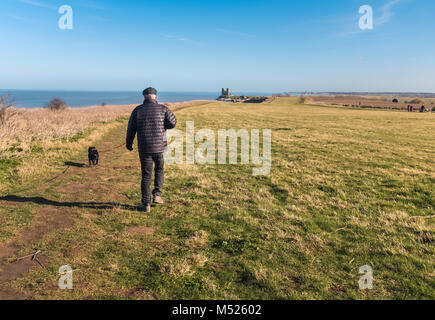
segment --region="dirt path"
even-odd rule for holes
[[[74,212],[76,208],[86,209],[91,215],[95,210],[118,208],[135,211],[136,207],[125,203],[126,197],[122,195],[121,190],[132,183],[118,181],[124,175],[119,172],[131,171],[136,172],[140,169],[137,152],[129,152],[122,147],[111,151],[101,153],[100,167],[88,168],[85,149],[80,157],[67,162],[70,167],[68,171],[55,180],[30,190],[0,197],[0,205],[9,207],[11,215],[18,213],[23,205],[29,205],[32,211],[32,219],[29,226],[15,231],[16,236],[6,243],[0,244],[0,300],[9,299],[26,299],[31,298],[30,293],[19,292],[10,286],[10,282],[41,268],[40,264],[31,257],[17,261],[21,257],[32,254],[38,250],[37,243],[52,232],[73,227],[76,216]],[[127,124],[123,123],[107,135],[96,147],[101,150],[109,150],[123,142]],[[44,266],[50,263],[46,253],[42,252],[36,257]],[[61,201],[54,195],[63,194]],[[114,186],[113,179],[119,182]]]
[[[62,230],[73,229],[77,221],[81,222],[78,212],[85,212],[85,216],[97,216],[104,210],[121,209],[135,212],[138,204],[126,197],[124,192],[128,189],[140,190],[140,165],[137,150],[130,152],[123,147],[115,148],[124,142],[127,122],[125,121],[110,131],[99,141],[95,145],[100,152],[100,164],[96,167],[88,168],[87,150],[83,150],[82,154],[65,162],[65,167],[60,169],[59,174],[48,177],[39,185],[22,187],[26,191],[0,196],[0,205],[10,209],[10,215],[21,215],[24,206],[30,208],[32,215],[31,220],[27,227],[14,230],[15,236],[5,243],[0,243],[0,300],[11,299],[32,299],[31,292],[18,291],[11,286],[12,282],[28,274],[44,268],[36,261],[29,258],[17,260],[22,257],[35,253],[39,250],[38,245],[46,239]],[[208,102],[199,102],[180,104],[171,108],[176,112],[199,105],[208,104]],[[50,253],[41,251],[37,256],[40,263],[45,267],[50,265]],[[134,234],[138,232],[152,233],[151,229],[127,228],[125,232]]]

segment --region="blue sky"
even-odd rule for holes
[[[353,0],[259,1],[255,0],[187,1],[153,1],[17,0],[0,0],[0,35],[2,42],[0,53],[0,88],[15,89],[86,90],[139,90],[150,85],[165,91],[215,91],[222,87],[229,87],[236,91],[254,92],[259,91],[275,92],[309,90],[316,91],[406,91],[435,92],[435,0]],[[358,28],[359,15],[358,10],[361,5],[372,5],[374,13],[374,29],[363,31]],[[66,4],[73,8],[73,30],[59,30],[59,7]]]

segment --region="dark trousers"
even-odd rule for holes
[[[155,174],[153,196],[161,196],[164,182],[164,153],[159,153],[157,154],[145,154],[140,156],[142,172],[142,181],[141,185],[142,193],[142,203],[146,205],[151,203],[151,191],[150,193],[152,175],[153,171],[153,164],[155,164]]]

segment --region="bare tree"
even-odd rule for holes
[[[45,109],[46,108],[53,111],[58,111],[63,110],[67,108],[67,106],[66,102],[58,98],[55,98],[53,99],[45,105]]]
[[[4,124],[4,123],[6,120],[6,110],[14,106],[13,103],[10,98],[10,94],[8,94],[6,95],[0,96],[0,124]]]

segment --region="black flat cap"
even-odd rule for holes
[[[157,90],[154,88],[150,87],[148,88],[143,91],[143,95],[146,96],[144,95],[149,95],[154,94],[152,95],[157,95]]]

